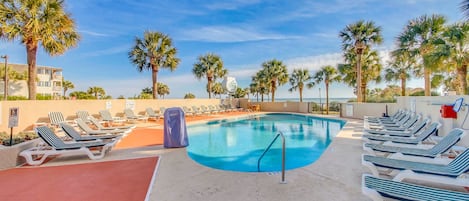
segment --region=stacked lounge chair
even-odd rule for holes
[[[366,141],[390,141],[394,143],[413,144],[418,144],[430,137],[430,135],[436,133],[441,126],[441,124],[442,123],[434,122],[422,131],[415,136],[408,137],[394,136],[385,136],[381,135],[365,134],[362,135],[362,139]]]
[[[85,141],[104,140],[119,139],[123,136],[120,134],[115,134],[95,135],[82,135],[77,131],[70,125],[64,122],[59,124],[63,131],[74,140],[77,141]]]
[[[44,126],[41,126],[34,129],[38,135],[47,145],[42,145],[38,146],[25,150],[20,153],[20,156],[24,157],[29,165],[39,165],[43,163],[49,156],[64,155],[87,155],[90,159],[94,160],[103,158],[106,152],[110,151],[117,141],[113,140],[108,142],[99,141],[85,142],[70,142],[66,143],[60,138],[48,127]]]
[[[142,115],[138,115],[134,114],[133,110],[129,108],[125,109],[124,108],[124,113],[127,120],[128,121],[133,121],[133,122],[137,120],[141,120],[145,122],[148,120],[148,117]]]
[[[375,201],[382,201],[384,197],[400,200],[427,200],[450,201],[469,200],[469,193],[454,191],[443,189],[408,183],[400,181],[396,181],[375,177],[371,175],[365,174],[362,177],[362,193],[370,198]]]

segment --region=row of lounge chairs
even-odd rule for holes
[[[195,106],[195,105],[190,107],[186,106],[182,106],[184,107],[182,108],[186,116],[192,116],[209,115],[214,114],[227,112],[242,111],[243,109],[241,108],[231,107],[227,105],[220,104],[218,105],[211,105],[205,106],[207,105]]]
[[[423,119],[418,115],[406,110],[400,110],[390,117],[365,117],[363,140],[363,148],[367,153],[362,156],[362,164],[370,170],[371,174],[363,174],[362,179],[362,192],[374,200],[381,200],[385,197],[401,200],[469,200],[469,193],[451,189],[469,186],[469,148],[455,146],[467,133],[463,130],[456,127],[441,137],[435,137],[442,124],[435,122],[430,123],[430,119]]]
[[[111,150],[121,138],[130,133],[136,126],[132,125],[113,126],[113,122],[117,120],[110,115],[109,111],[105,110],[99,112],[103,119],[99,120],[90,115],[85,111],[77,111],[77,118],[73,121],[66,121],[61,112],[50,112],[49,115],[52,128],[47,126],[39,126],[34,130],[44,142],[35,147],[22,151],[19,156],[24,157],[29,165],[41,165],[49,156],[66,155],[86,155],[93,160],[103,158],[105,154]],[[102,122],[107,122],[109,126],[104,126]],[[59,132],[64,133],[59,136]]]

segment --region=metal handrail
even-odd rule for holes
[[[277,139],[280,135],[282,138],[282,178],[281,183],[285,184],[286,183],[285,178],[285,138],[283,133],[282,132],[278,132],[277,134],[266,149],[264,151],[260,157],[259,156],[257,167],[259,173],[260,171],[260,162],[261,160],[269,149],[270,149],[273,144]]]

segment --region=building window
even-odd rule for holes
[[[50,87],[51,85],[51,83],[47,81],[39,81],[37,85],[37,86],[42,87]]]

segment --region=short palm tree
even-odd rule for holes
[[[157,99],[158,91],[158,83],[157,79],[160,68],[165,68],[174,71],[177,67],[180,61],[180,59],[176,57],[177,51],[175,47],[173,47],[172,41],[170,37],[160,32],[146,31],[145,30],[143,38],[135,37],[135,45],[128,54],[130,61],[136,66],[138,71],[141,72],[145,70],[150,70],[152,73],[152,85],[153,99]]]
[[[415,59],[411,57],[409,52],[402,50],[396,50],[391,53],[391,61],[387,67],[385,69],[384,79],[388,82],[400,81],[401,83],[401,96],[406,96],[406,85],[408,79],[410,79],[411,75],[412,68],[417,65],[418,65]]]
[[[105,95],[106,94],[104,89],[100,87],[94,86],[93,87],[89,87],[89,89],[87,91],[88,94],[93,95],[95,99],[99,99],[100,97],[104,97]]]
[[[371,45],[376,44],[381,44],[383,39],[381,32],[381,27],[375,25],[374,21],[365,21],[361,20],[355,23],[347,25],[339,34],[339,37],[342,38],[342,48],[345,55],[353,50],[357,56],[356,69],[356,88],[357,102],[362,102],[362,67],[361,59],[362,55],[366,50],[371,48]]]
[[[219,96],[221,100],[221,95],[225,93],[225,92],[221,83],[219,82],[215,82],[212,87],[212,91],[214,95],[219,95]]]
[[[261,102],[264,102],[264,96],[266,93],[267,95],[270,88],[271,83],[268,80],[264,70],[262,69],[258,71],[255,76],[252,77],[252,81],[250,85],[251,91],[250,89],[251,92],[256,94],[257,100],[259,97],[259,93],[261,96]]]
[[[425,85],[425,96],[430,96],[431,88],[431,79],[432,71],[438,67],[434,61],[431,57],[432,51],[434,50],[435,46],[434,42],[444,30],[444,25],[446,21],[446,18],[440,15],[434,15],[430,16],[424,15],[420,17],[409,21],[404,30],[398,37],[399,48],[409,52],[413,55],[417,56],[422,62],[423,74]]]
[[[363,75],[362,74],[361,89],[365,93],[368,89],[369,83],[371,82],[380,83],[382,79],[381,73],[382,69],[382,65],[380,61],[380,58],[377,51],[375,50],[371,50],[373,51],[365,51],[363,55],[362,71]],[[366,102],[367,95],[368,94],[364,93],[362,95],[362,102]]]
[[[437,57],[438,59],[442,59],[446,67],[450,67],[450,69],[455,71],[457,78],[458,83],[457,92],[460,95],[464,95],[468,94],[467,74],[467,70],[469,63],[469,22],[461,22],[448,26],[442,34],[440,38],[435,41],[436,47],[432,54],[432,57]]]
[[[266,80],[270,82],[270,86],[272,97],[272,102],[275,102],[275,92],[277,88],[277,86],[285,85],[288,81],[288,74],[286,65],[284,65],[282,61],[274,59],[267,61],[262,64],[263,70],[265,74]]]
[[[36,99],[36,78],[37,72],[36,63],[37,51],[40,44],[46,53],[52,56],[61,55],[68,49],[77,45],[80,37],[76,30],[75,23],[68,12],[64,11],[64,0],[4,0],[0,6],[0,20],[1,25],[0,32],[0,37],[10,41],[19,38],[26,48],[28,68],[28,93],[30,101]]]
[[[186,93],[188,94],[185,94],[184,99],[192,99],[196,98],[194,94],[190,93]]]
[[[325,86],[326,94],[326,114],[329,114],[329,87],[331,83],[340,81],[341,79],[339,74],[338,73],[337,69],[332,66],[328,65],[323,67],[317,72],[316,72],[314,76],[313,75],[316,84],[319,84],[320,82],[324,82]]]
[[[366,92],[368,84],[370,81],[380,82],[381,78],[380,74],[381,72],[381,65],[377,51],[373,50],[366,49],[362,55],[362,74],[360,82],[360,90],[363,92],[360,98],[365,103],[367,94]],[[349,50],[344,56],[348,64],[339,64],[337,69],[342,77],[341,80],[345,83],[352,87],[357,85],[357,74],[354,67],[356,64],[358,55],[354,54],[354,50]],[[357,93],[355,89],[355,94]]]
[[[193,73],[196,77],[199,80],[206,76],[207,82],[207,89],[209,96],[211,99],[213,81],[214,82],[215,82],[217,78],[221,78],[225,76],[226,75],[228,71],[224,68],[222,59],[219,56],[212,53],[207,53],[207,54],[199,56],[198,58],[198,62],[194,64],[193,71]]]
[[[289,90],[289,92],[292,92],[297,90],[299,91],[300,101],[301,103],[303,99],[303,91],[304,87],[311,88],[313,87],[311,85],[307,85],[307,82],[311,80],[312,78],[308,70],[306,69],[294,69],[292,75],[289,80],[290,83],[292,87]]]
[[[75,86],[74,85],[71,81],[65,80],[63,78],[62,82],[63,94],[64,97],[66,97],[66,92],[70,89],[74,89]]]
[[[166,84],[162,83],[159,82],[158,85],[158,95],[164,99],[165,94],[166,95],[169,95],[170,93],[170,89]]]

